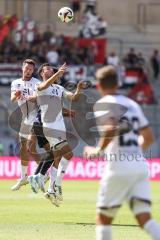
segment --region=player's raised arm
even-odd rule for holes
[[[65,92],[65,96],[71,101],[78,101],[79,97],[81,96],[82,92],[81,90],[85,88],[86,87],[86,83],[85,83],[82,81],[80,81],[77,86],[77,88],[75,92],[76,93],[68,92],[70,91]]]
[[[63,76],[63,75],[66,70],[66,63],[64,63],[54,75],[47,80],[39,84],[37,87],[38,90],[41,91],[48,88],[50,85],[55,84],[53,83],[59,79],[59,78]]]

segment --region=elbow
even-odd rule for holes
[[[116,127],[112,126],[105,128],[103,132],[103,136],[108,138],[109,137],[110,138],[114,137],[118,134],[117,129]]]
[[[74,102],[78,102],[78,98],[74,97],[72,97],[71,101]]]
[[[45,86],[40,86],[36,89],[39,91],[41,91],[45,89]]]
[[[16,99],[12,97],[10,98],[11,102],[14,102],[15,100]]]
[[[75,95],[73,96],[72,96],[71,100],[74,102],[78,102],[80,97],[80,95]]]
[[[149,148],[155,141],[154,142],[154,138],[155,137],[151,136],[150,137],[145,139],[144,142],[143,146],[145,146],[144,150],[145,148],[145,150]]]

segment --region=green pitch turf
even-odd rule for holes
[[[42,193],[36,194],[32,193],[28,185],[16,192],[11,192],[10,187],[16,182],[6,181],[0,181],[0,239],[5,240],[73,240],[95,240],[95,205],[98,186],[98,182],[64,182],[63,186],[64,196],[64,204],[59,208],[54,207],[49,201],[44,198]],[[113,227],[114,239],[119,240],[149,240],[148,236],[136,226],[136,224],[127,206],[124,206],[119,212],[119,214],[116,219]],[[153,215],[160,223],[160,183],[152,183],[153,197]]]

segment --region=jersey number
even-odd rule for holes
[[[130,119],[126,117],[123,117],[122,120],[123,122],[123,120],[128,121],[130,122],[132,126],[132,130],[128,133],[120,136],[119,139],[119,143],[121,147],[130,146],[138,146],[138,142],[137,139],[138,139],[139,119],[137,117],[133,117]]]
[[[57,95],[58,97],[58,90],[57,89],[53,89],[52,92],[53,95]]]

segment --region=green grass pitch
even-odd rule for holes
[[[63,185],[64,197],[64,204],[59,208],[54,207],[48,200],[44,198],[42,193],[36,194],[32,193],[28,185],[16,192],[12,192],[10,188],[14,182],[12,181],[0,181],[0,239],[5,240],[52,240],[88,240],[95,239],[95,205],[98,186],[98,182],[87,182],[65,181]],[[113,226],[113,235],[115,240],[149,240],[150,238],[136,226],[134,219],[127,206],[124,206],[119,212]],[[160,223],[160,183],[152,183],[153,207],[153,215]]]

